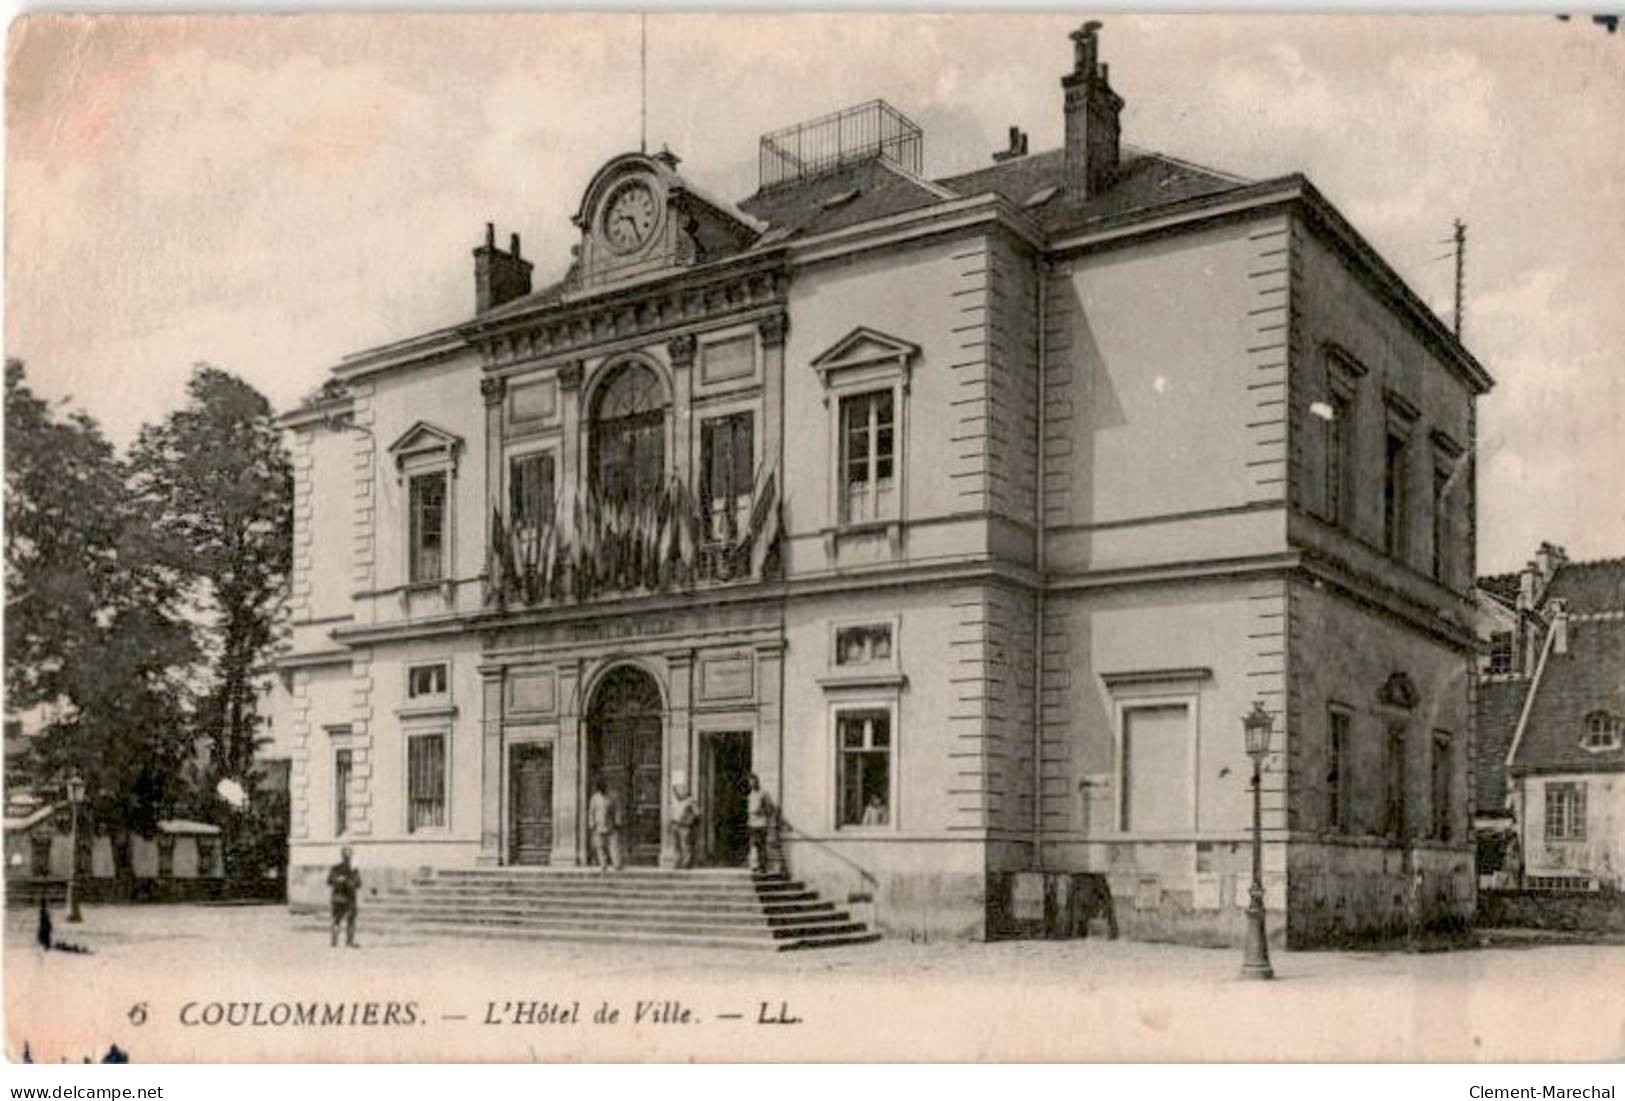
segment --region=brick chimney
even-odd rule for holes
[[[482,313],[530,293],[532,288],[531,276],[533,265],[521,258],[519,234],[511,234],[510,251],[504,252],[496,247],[494,225],[487,222],[484,244],[474,250],[476,287],[476,311]]]
[[[998,151],[993,154],[994,162],[999,163],[1027,156],[1029,144],[1028,135],[1017,126],[1010,126],[1009,130],[1008,145],[1006,149]]]
[[[1065,114],[1064,189],[1068,200],[1082,200],[1099,195],[1110,187],[1118,167],[1120,146],[1120,115],[1124,101],[1111,90],[1108,79],[1108,67],[1099,63],[1098,21],[1089,21],[1069,36],[1075,47],[1074,70],[1062,78]]]

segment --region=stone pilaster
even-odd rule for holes
[[[375,415],[373,404],[373,382],[360,380],[351,385],[353,409],[349,434],[352,444],[353,497],[352,550],[352,581],[358,591],[372,591],[376,586],[376,441],[373,434]],[[367,620],[372,620],[369,602]]]
[[[762,348],[763,396],[762,454],[766,463],[777,472],[778,490],[781,500],[784,492],[784,433],[785,347],[789,322],[788,313],[782,310],[764,316],[757,324]]]
[[[372,783],[372,767],[375,741],[372,718],[373,679],[372,674],[373,654],[370,648],[356,650],[352,656],[351,713],[352,780],[349,796],[349,815],[348,832],[357,836],[370,836],[375,830],[374,794],[375,787]]]
[[[758,643],[755,649],[755,680],[757,696],[757,722],[751,758],[752,770],[758,777],[764,790],[770,794],[777,806],[784,807],[783,742],[782,712],[784,640],[778,639],[768,642]]]
[[[479,668],[481,680],[481,780],[480,845],[477,861],[481,866],[494,866],[503,863],[502,840],[502,822],[504,783],[503,698],[505,668],[500,665],[486,665]]]
[[[478,523],[469,526],[484,533],[485,560],[489,561],[489,552],[494,534],[491,528],[492,510],[503,508],[504,472],[503,454],[504,444],[503,420],[507,381],[504,377],[485,377],[480,380],[480,388],[485,410],[485,483],[488,499],[481,511],[482,515]],[[485,582],[488,587],[500,585],[500,578],[488,577]]]
[[[559,516],[568,523],[574,514],[574,501],[584,483],[582,443],[582,429],[583,413],[581,399],[584,364],[578,359],[559,366],[557,375],[562,436],[559,458],[558,483],[563,489]]]
[[[683,334],[668,340],[667,349],[672,371],[672,469],[676,477],[686,484],[694,484],[691,478],[692,458],[692,429],[690,413],[692,402],[694,365],[698,344],[697,338],[691,334]]]
[[[672,820],[672,803],[671,788],[680,774],[690,796],[696,793],[691,721],[692,679],[695,661],[694,653],[691,649],[667,652],[668,710],[664,727],[664,789],[662,797],[662,834],[660,864],[665,868],[675,864],[675,851],[672,847],[669,825]]]
[[[291,674],[289,689],[291,699],[292,749],[290,764],[290,839],[305,840],[309,838],[309,815],[308,796],[310,765],[309,747],[311,739],[309,687],[310,673],[305,669],[294,669]]]
[[[584,739],[582,729],[581,673],[579,663],[573,661],[560,664],[557,670],[559,709],[558,735],[554,755],[554,837],[551,863],[559,867],[590,863],[588,846],[584,833],[583,816],[587,798]]]

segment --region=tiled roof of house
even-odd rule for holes
[[[1546,590],[1544,600],[1563,599],[1569,613],[1578,613],[1625,610],[1625,557],[1585,562],[1565,562],[1558,568]]]
[[[1476,815],[1494,816],[1505,812],[1507,791],[1505,762],[1529,686],[1528,677],[1481,681],[1477,690],[1475,724],[1477,737],[1474,749],[1473,774]]]
[[[1546,656],[1512,769],[1518,772],[1592,771],[1625,771],[1625,747],[1600,752],[1582,747],[1587,716],[1599,710],[1625,718],[1625,614],[1589,615],[1571,615],[1567,627],[1567,653],[1557,653],[1555,648]]]

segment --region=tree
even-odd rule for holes
[[[198,615],[207,625],[208,670],[195,713],[195,731],[211,748],[201,780],[210,792],[221,779],[235,780],[252,798],[256,790],[255,752],[259,737],[257,670],[277,638],[280,611],[291,564],[292,536],[292,469],[267,399],[251,386],[219,368],[198,363],[188,385],[188,403],[160,424],[144,427],[131,454],[135,489],[165,544],[177,552],[172,565],[185,578]],[[227,852],[237,851],[238,841],[228,823]]]
[[[21,361],[7,360],[5,384],[6,703],[12,712],[45,706],[48,717],[21,762],[21,772],[42,796],[60,799],[67,776],[76,773],[87,782],[86,825],[111,837],[119,880],[126,891],[131,883],[130,838],[154,833],[158,821],[173,804],[182,767],[190,749],[186,727],[187,675],[198,654],[191,626],[181,617],[182,580],[170,563],[175,558],[128,489],[128,471],[91,418],[77,411],[62,417],[28,388]]]

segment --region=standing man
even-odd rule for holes
[[[346,926],[346,946],[355,947],[355,931],[358,912],[358,898],[361,881],[360,873],[352,864],[352,849],[348,846],[341,848],[341,861],[330,869],[327,881],[331,891],[332,922],[331,935],[331,946],[337,947],[339,929],[341,922]]]
[[[765,874],[768,870],[768,838],[775,809],[770,797],[761,787],[758,776],[752,772],[748,781],[747,808],[747,825],[750,847],[754,857],[754,868],[756,872]]]
[[[694,800],[688,795],[686,787],[681,784],[673,784],[672,828],[677,868],[691,868],[693,863],[693,836],[698,817],[698,812]]]
[[[589,801],[589,825],[594,853],[599,864],[601,872],[607,873],[612,866],[619,868],[619,847],[617,834],[619,809],[617,804],[607,792],[603,778],[599,776],[594,783],[594,791]]]

